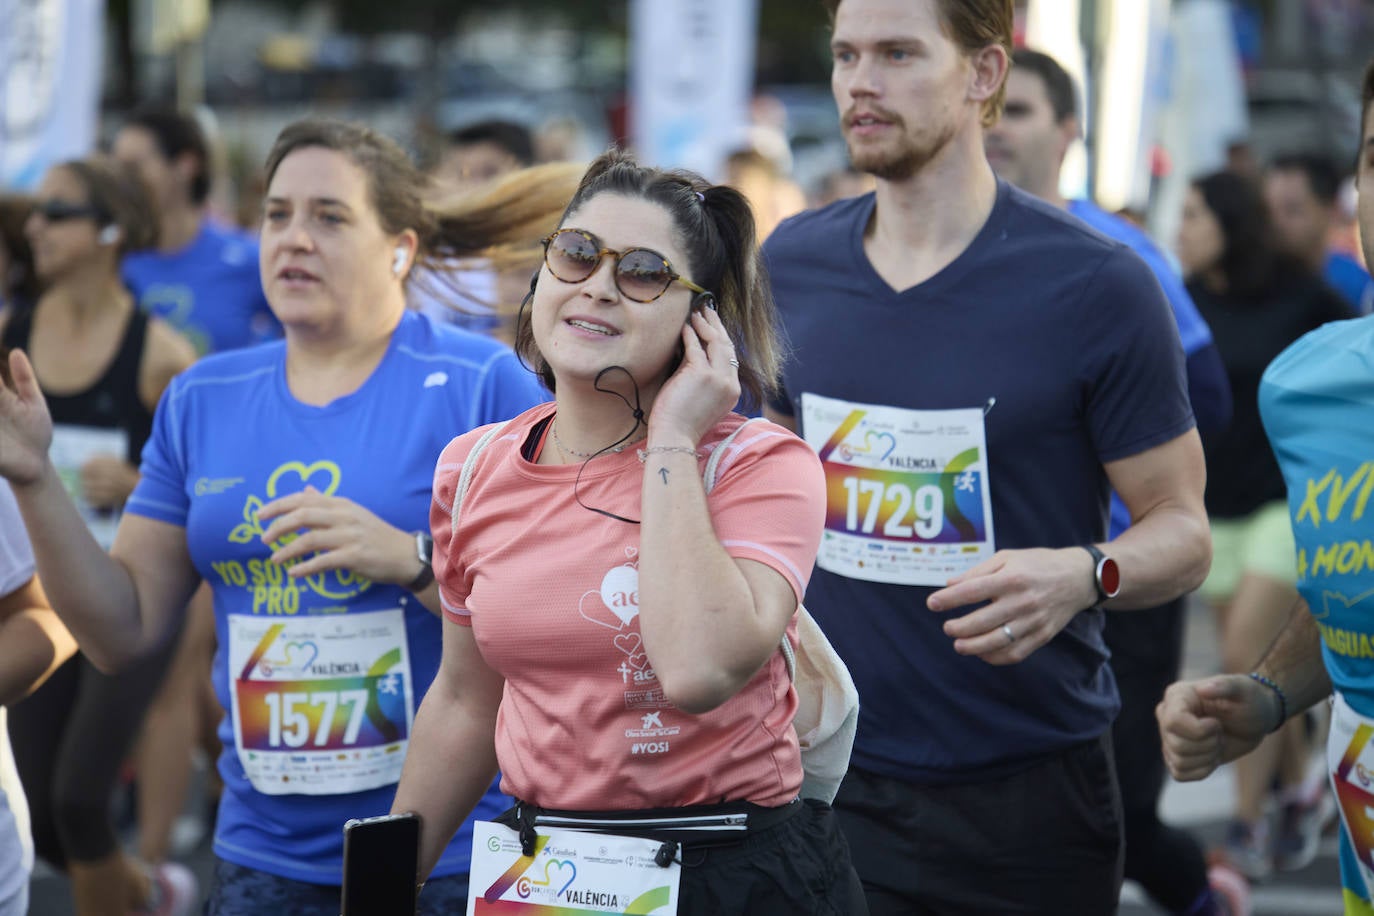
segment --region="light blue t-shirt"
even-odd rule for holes
[[[289,392],[285,375],[285,343],[279,342],[207,357],[173,380],[157,410],[153,435],[144,449],[140,482],[125,511],[185,527],[191,559],[213,590],[218,641],[212,680],[226,714],[218,729],[225,748],[218,765],[225,785],[214,843],[215,854],[237,864],[300,881],[337,885],[341,880],[343,822],[386,813],[391,805],[413,713],[438,670],[442,622],[402,588],[367,582],[344,571],[291,580],[270,558],[255,511],[263,503],[307,487],[352,500],[402,531],[428,530],[433,476],[438,455],[453,437],[477,426],[511,418],[548,395],[505,345],[405,312],[378,367],[360,389],[323,407],[304,405]],[[436,876],[468,871],[471,824],[464,825],[434,871]],[[487,820],[509,803],[492,789],[473,815]]]
[[[1103,234],[1127,245],[1148,265],[1165,294],[1174,317],[1185,356],[1189,356],[1214,342],[1209,326],[1199,312],[1178,271],[1144,231],[1130,222],[1109,213],[1088,200],[1076,199],[1068,202],[1069,212]],[[1108,538],[1115,538],[1131,526],[1130,512],[1117,494],[1113,492],[1111,502],[1111,521]]]
[[[1264,425],[1287,486],[1289,508],[1297,550],[1298,588],[1316,619],[1322,635],[1322,656],[1334,687],[1358,714],[1374,717],[1374,335],[1374,315],[1363,318],[1330,323],[1298,339],[1269,365],[1259,388],[1259,404]],[[1352,848],[1342,830],[1342,873],[1346,888],[1363,889]]]
[[[242,231],[218,225],[207,219],[190,245],[177,252],[140,251],[126,256],[121,266],[124,282],[147,313],[166,320],[190,340],[200,355],[235,349],[279,338],[282,330],[269,308],[262,289],[259,270],[259,247],[256,238]]]

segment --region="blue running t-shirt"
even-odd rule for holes
[[[153,435],[144,451],[140,482],[125,511],[186,528],[192,562],[214,591],[217,643],[212,680],[226,715],[218,729],[225,749],[218,763],[224,786],[214,845],[216,855],[240,865],[300,881],[336,885],[341,882],[343,822],[386,813],[391,805],[415,710],[437,672],[441,651],[441,621],[404,590],[337,571],[292,581],[270,557],[255,510],[267,501],[310,487],[349,499],[403,531],[427,530],[434,467],[443,448],[456,434],[514,416],[548,396],[505,345],[406,312],[379,366],[358,390],[323,407],[303,404],[289,392],[285,374],[284,341],[207,357],[173,381],[157,410]],[[465,824],[434,870],[436,876],[468,872],[471,824]],[[489,819],[508,803],[492,789],[473,815]]]
[[[258,241],[249,234],[204,220],[197,236],[186,248],[169,254],[154,250],[132,253],[124,258],[121,269],[125,282],[143,310],[167,321],[191,341],[199,354],[235,349],[281,337],[281,328],[269,308],[261,286]]]

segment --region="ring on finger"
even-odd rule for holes
[[[1016,641],[1016,637],[1007,623],[1000,628],[1007,639],[1009,645]]]

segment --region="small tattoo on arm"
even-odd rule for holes
[[[662,479],[665,486],[668,482],[669,470],[665,467],[659,469],[659,474]]]

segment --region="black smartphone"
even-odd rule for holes
[[[415,913],[417,892],[419,817],[412,812],[346,821],[344,828],[343,879],[341,909],[343,916],[410,916]]]

